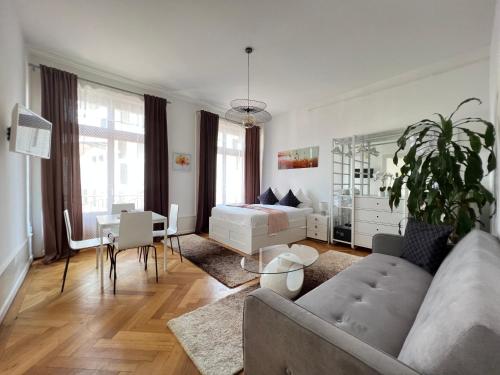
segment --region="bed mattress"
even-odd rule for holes
[[[250,227],[254,228],[263,226],[267,227],[268,223],[268,215],[266,212],[233,206],[219,205],[212,209],[212,217],[222,220],[230,222],[237,225]],[[279,210],[287,213],[290,226],[291,227],[293,222],[301,222],[309,214],[313,213],[313,209],[308,207],[306,208],[299,208],[277,205],[257,205],[259,206]]]

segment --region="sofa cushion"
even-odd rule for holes
[[[414,324],[399,355],[400,360],[422,373],[429,374],[487,374],[498,373],[500,366],[500,245],[497,239],[482,231],[474,230],[459,242],[444,261],[435,276],[419,311]]]
[[[296,301],[296,303],[314,314],[344,330],[380,350],[397,357],[417,314],[420,305],[432,280],[432,276],[422,269],[403,259],[383,254],[372,254],[354,264]]]

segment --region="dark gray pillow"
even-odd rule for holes
[[[401,257],[422,268],[433,275],[437,270],[449,251],[447,244],[448,238],[453,229],[450,225],[435,225],[417,221],[410,218],[405,231],[403,242],[403,252]]]
[[[290,189],[288,193],[279,201],[279,204],[285,206],[297,207],[301,202],[302,201],[299,201]]]
[[[258,197],[260,203],[262,204],[269,205],[273,205],[277,203],[278,201],[277,197],[275,195],[270,187],[267,190]]]

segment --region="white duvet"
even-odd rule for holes
[[[269,214],[265,212],[246,208],[223,205],[218,205],[212,209],[212,217],[222,220],[229,221],[239,225],[252,227],[267,226],[268,224],[268,218]],[[263,205],[259,204],[258,206],[279,210],[287,213],[289,222],[300,219],[313,212],[313,209],[309,207],[305,208],[297,208],[279,205]]]

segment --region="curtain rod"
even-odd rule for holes
[[[106,84],[83,78],[78,77],[79,80],[98,85],[116,90],[124,92],[143,97],[145,95],[136,92],[116,87]],[[40,69],[40,65],[30,63],[27,64],[34,69]],[[173,103],[167,99],[167,103],[169,104]]]

